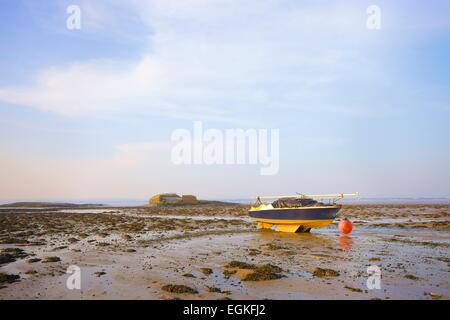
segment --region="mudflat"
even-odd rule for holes
[[[248,206],[236,205],[207,205],[172,207],[144,207],[122,208],[96,207],[66,208],[0,207],[0,299],[450,299],[450,205],[347,205],[339,213],[336,222],[328,227],[305,234],[289,234],[266,230],[258,230],[247,214]],[[70,266],[80,267],[81,289],[69,290],[66,283],[71,274],[66,273]],[[348,236],[340,236],[336,223],[344,216],[354,223],[354,231]],[[380,270],[380,288],[368,288],[369,270]]]

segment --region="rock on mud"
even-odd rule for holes
[[[360,293],[364,291],[362,290],[361,289],[348,286],[344,286],[344,288],[353,292],[358,292]]]
[[[195,276],[191,273],[187,273],[183,274],[183,277],[195,278]]]
[[[62,260],[58,257],[55,256],[51,257],[45,257],[42,261],[42,263],[52,263],[59,262]]]
[[[434,292],[424,292],[424,295],[430,296],[433,299],[439,299],[443,296],[441,294]]]

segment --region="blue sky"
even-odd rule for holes
[[[0,199],[138,198],[165,191],[197,194],[202,197],[243,197],[261,194],[304,192],[359,192],[368,197],[446,197],[450,196],[450,54],[450,4],[446,1],[335,1],[233,1],[229,0],[149,1],[24,1],[0,0],[0,177]],[[192,128],[194,120],[202,120],[206,128],[280,128],[280,173],[273,176],[261,176],[256,166],[175,166],[170,162],[171,134],[177,128]],[[81,30],[68,30],[66,9],[71,3],[81,7]],[[366,8],[374,3],[381,8],[381,30],[368,30]]]

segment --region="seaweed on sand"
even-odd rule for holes
[[[222,290],[219,288],[211,286],[206,286],[206,287],[208,291],[208,292],[215,293],[222,293]]]
[[[288,248],[280,245],[279,245],[271,243],[270,243],[263,245],[262,248],[270,250],[279,250],[286,249]]]
[[[18,238],[5,238],[0,240],[0,244],[27,244],[28,242],[27,240]]]
[[[407,279],[411,280],[415,280],[415,281],[419,279],[419,278],[411,274],[406,274],[404,277]]]
[[[335,277],[340,275],[339,272],[336,271],[332,269],[326,269],[318,267],[314,268],[309,270],[309,271],[313,276],[318,277]]]
[[[96,246],[101,247],[111,246],[110,245],[110,243],[104,242],[98,242],[96,245]]]
[[[372,257],[368,259],[368,261],[373,262],[377,261],[381,261],[382,260],[378,257]]]
[[[59,262],[62,260],[58,257],[54,256],[50,257],[45,257],[42,261],[42,263],[50,263]]]
[[[7,248],[0,251],[0,265],[9,263],[14,262],[18,259],[24,258],[28,256],[28,253],[27,253],[23,250],[19,248]]]
[[[133,240],[132,239],[132,238],[131,236],[127,234],[124,234],[121,236],[122,240],[129,241]]]
[[[232,261],[227,265],[226,266],[227,268],[231,268],[248,269],[255,269],[257,268],[255,265],[244,262],[236,261]]]
[[[16,261],[16,260],[12,255],[8,254],[0,254],[0,265],[6,264]]]
[[[200,270],[203,274],[208,275],[212,274],[213,272],[214,271],[210,268],[201,268]]]
[[[164,285],[162,288],[162,290],[173,293],[182,293],[197,294],[198,292],[196,289],[189,287],[185,285],[181,285],[167,284],[169,285]]]
[[[25,274],[28,275],[33,275],[37,274],[37,271],[33,270],[29,270],[25,271]]]
[[[228,268],[251,270],[253,271],[245,275],[242,279],[244,281],[258,281],[279,279],[283,277],[281,273],[283,270],[279,267],[274,265],[268,264],[263,265],[259,266],[239,261],[232,261],[224,267]],[[230,270],[226,269],[223,273],[225,278],[229,278],[232,274],[236,274],[238,270]]]
[[[7,283],[11,283],[15,282],[20,279],[20,276],[18,275],[10,274],[0,273],[0,284]]]
[[[284,275],[280,274],[283,270],[279,267],[274,265],[268,264],[257,267],[253,272],[252,272],[246,275],[242,280],[245,281],[254,281],[273,280],[282,278],[283,276]]]
[[[105,232],[98,232],[94,234],[96,235],[96,236],[104,238],[109,236],[109,234]]]
[[[247,254],[250,256],[255,256],[261,254],[261,251],[257,249],[252,248],[248,249],[249,253]]]
[[[184,276],[182,277],[195,278],[195,276],[191,273],[186,273],[182,275]]]
[[[238,272],[235,270],[231,270],[225,269],[227,270],[224,270],[223,274],[226,279],[230,278],[230,276],[235,274]]]
[[[361,289],[348,286],[344,286],[344,288],[353,292],[357,292],[360,293],[364,291],[362,290]]]

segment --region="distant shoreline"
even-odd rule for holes
[[[49,202],[14,202],[12,203],[8,203],[2,204],[1,203],[0,208],[6,208],[4,207],[13,208],[25,208],[23,207],[30,208],[80,208],[103,207],[107,207],[103,204],[88,204],[90,203],[82,204],[69,203]]]
[[[104,204],[83,203],[41,202],[31,201],[33,202],[22,201],[20,202],[16,202],[0,204],[0,209],[21,209],[25,208],[30,209],[78,209],[107,208],[129,208],[136,207],[157,206],[144,203],[139,205],[127,206],[119,206]],[[185,204],[181,203],[173,204],[163,204],[157,205],[163,207],[178,207],[191,206],[214,205],[222,206],[235,205],[241,205],[238,203],[229,202],[210,200],[200,200],[195,204]]]
[[[23,208],[38,209],[81,209],[104,208],[121,208],[144,207],[149,205],[145,200],[107,200],[105,201],[86,202],[80,201],[69,202],[47,201],[24,201],[14,202],[0,201],[0,209],[15,208],[19,209]],[[344,199],[337,202],[344,205],[450,205],[450,198],[362,198],[358,199]],[[220,200],[201,200],[196,204],[166,204],[160,206],[170,206],[174,207],[179,206],[224,205],[251,205],[252,199],[222,199]]]

